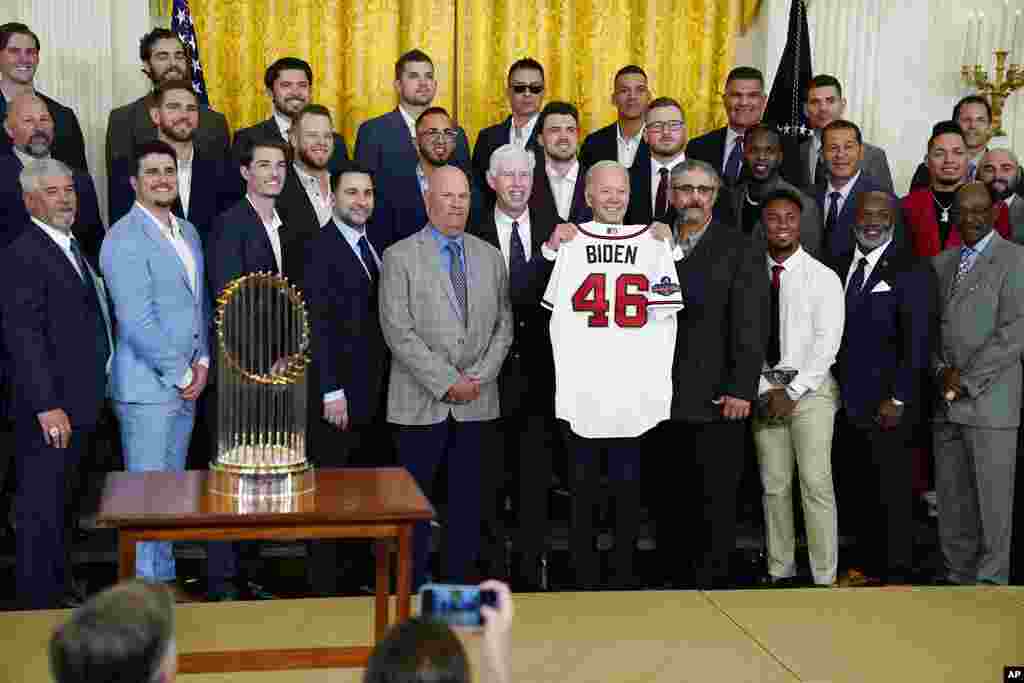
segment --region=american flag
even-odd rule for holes
[[[189,5],[187,0],[173,0],[170,30],[178,35],[185,47],[187,57],[191,62],[192,70],[193,86],[199,97],[200,103],[209,106],[209,100],[200,58],[196,32]]]

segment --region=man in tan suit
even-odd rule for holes
[[[469,180],[459,168],[448,166],[435,171],[426,195],[428,223],[421,231],[392,245],[384,252],[380,289],[381,328],[392,355],[388,399],[388,421],[397,425],[396,440],[399,463],[408,469],[429,498],[438,466],[447,458],[449,499],[445,551],[441,557],[444,580],[466,583],[476,579],[474,564],[480,543],[482,460],[499,414],[498,375],[514,336],[507,275],[501,251],[465,231],[470,204]],[[416,527],[414,538],[414,587],[425,582],[429,549],[429,524],[423,523]]]

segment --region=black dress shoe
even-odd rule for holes
[[[84,601],[73,593],[67,593],[58,600],[58,607],[64,609],[73,609],[82,605]]]

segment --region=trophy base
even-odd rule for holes
[[[285,500],[313,492],[315,488],[314,468],[308,462],[297,465],[277,466],[255,468],[251,467],[246,468],[218,463],[210,463],[209,481],[210,492],[225,497],[249,501],[268,500]]]

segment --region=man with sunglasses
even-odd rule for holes
[[[486,176],[491,156],[496,149],[505,144],[514,144],[524,149],[535,150],[540,147],[539,139],[541,131],[538,121],[545,87],[545,77],[542,65],[528,56],[513,63],[508,73],[506,90],[511,111],[511,115],[501,122],[480,131],[474,147],[472,162],[474,181],[483,193],[489,205],[494,203],[496,195],[487,182]]]
[[[425,197],[433,177],[437,170],[450,164],[457,165],[453,160],[461,130],[456,127],[447,111],[440,107],[430,107],[422,112],[416,122],[415,132],[419,161],[410,174],[396,174],[383,169],[379,175],[379,209],[373,214],[373,228],[381,253],[394,243],[419,231],[427,220]],[[471,200],[470,213],[468,225],[475,226],[474,220],[483,204],[478,189],[471,184]]]

